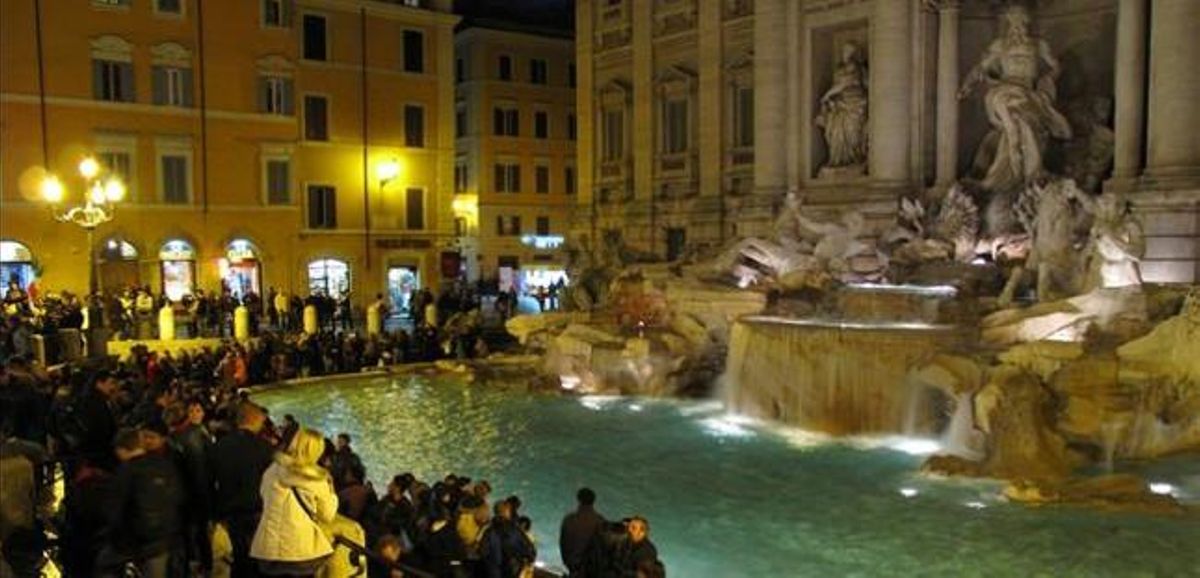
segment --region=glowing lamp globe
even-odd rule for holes
[[[92,179],[96,177],[100,170],[100,165],[93,157],[87,157],[82,160],[78,167],[81,175],[86,179]]]
[[[391,160],[393,161],[386,161],[379,164],[376,169],[377,177],[380,181],[385,182],[390,181],[399,176],[400,170],[400,166],[397,161]]]
[[[62,184],[55,176],[48,176],[42,182],[40,186],[40,194],[45,201],[52,203],[57,203],[61,202],[64,196],[64,189]]]
[[[124,185],[119,179],[111,178],[104,184],[104,194],[107,201],[114,203],[121,201],[124,197],[127,190]]]
[[[89,200],[94,204],[105,204],[106,198],[104,187],[98,183],[89,190]]]

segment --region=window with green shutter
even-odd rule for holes
[[[408,188],[406,191],[406,228],[410,230],[420,230],[425,229],[424,190],[419,188]]]
[[[167,204],[186,204],[190,202],[189,187],[188,160],[186,156],[182,155],[167,154],[160,156],[162,188],[162,201]]]
[[[333,186],[317,185],[309,185],[308,190],[308,228],[313,229],[333,229],[337,228],[336,209],[336,190]]]
[[[154,104],[163,106],[192,107],[192,69],[168,66],[153,66],[152,71],[152,95]]]
[[[127,62],[99,59],[93,59],[93,91],[95,99],[113,102],[133,102],[135,98],[133,68],[132,63]]]
[[[271,205],[286,205],[291,203],[290,184],[290,161],[285,159],[270,159],[265,162],[267,197],[267,202]]]

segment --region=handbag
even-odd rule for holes
[[[320,523],[315,514],[299,493],[298,489],[294,485],[290,488],[293,496],[302,509],[309,518],[318,528],[328,541],[329,541],[331,548],[336,547],[335,538],[330,527],[326,524]]]

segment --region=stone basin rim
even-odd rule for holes
[[[742,317],[737,321],[750,325],[768,325],[791,326],[860,331],[891,331],[948,333],[960,330],[960,326],[949,324],[935,324],[919,322],[879,321],[853,321],[833,319],[811,318],[792,318],[763,315],[751,315]]]

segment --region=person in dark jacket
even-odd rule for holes
[[[212,488],[209,462],[213,444],[211,437],[204,425],[205,411],[199,400],[192,399],[185,406],[175,405],[168,409],[169,421],[172,429],[171,440],[183,477],[188,500],[184,514],[185,530],[185,549],[188,561],[204,570],[206,576],[211,569],[211,550],[208,527],[211,518],[212,498]]]
[[[63,519],[60,541],[61,560],[67,577],[84,577],[96,575],[95,564],[103,544],[105,527],[108,521],[109,507],[113,502],[113,475],[103,469],[84,463],[78,467],[67,491],[62,505]]]
[[[665,571],[658,557],[657,550],[649,538],[649,525],[646,519],[640,516],[634,516],[627,522],[627,537],[617,548],[615,560],[619,578],[665,578]]]
[[[430,515],[430,532],[427,539],[418,547],[418,558],[421,568],[440,578],[467,578],[465,563],[466,551],[454,524],[450,523],[449,514],[445,509],[435,506]]]
[[[592,489],[584,487],[577,492],[578,508],[563,518],[561,527],[559,544],[561,558],[568,569],[570,577],[586,576],[585,563],[589,548],[606,522],[605,518],[595,510],[594,505],[596,497]]]
[[[339,433],[336,438],[334,451],[330,457],[329,471],[333,478],[336,489],[340,491],[344,487],[349,473],[356,468],[365,470],[361,458],[351,449],[351,436],[346,433]]]
[[[80,456],[110,471],[115,469],[116,463],[111,444],[117,431],[117,422],[113,409],[115,398],[120,389],[119,384],[113,375],[106,371],[100,371],[96,375],[92,386],[80,399],[73,413],[82,433],[77,450]]]
[[[237,429],[217,440],[210,453],[209,469],[212,473],[214,514],[225,525],[233,548],[233,578],[254,577],[256,565],[249,557],[249,548],[262,512],[262,504],[259,492],[262,475],[274,459],[274,450],[260,435],[267,418],[262,409],[250,402],[242,402],[237,409]]]
[[[185,497],[175,464],[165,457],[147,452],[143,444],[143,433],[134,428],[120,431],[114,443],[115,452],[122,463],[113,480],[112,506],[108,511],[109,515],[106,528],[108,543],[100,555],[97,569],[100,576],[124,576],[124,563],[132,562],[144,578],[167,578],[171,551],[179,545],[182,527],[181,514]]]
[[[493,519],[481,538],[481,558],[485,578],[519,578],[523,571],[536,560],[536,553],[529,539],[515,523],[513,505],[510,501],[506,500],[495,503]]]
[[[393,477],[387,488],[387,492],[371,509],[368,519],[369,529],[368,534],[381,535],[388,534],[399,537],[404,536],[411,544],[416,538],[416,530],[417,512],[409,494],[413,479],[412,474],[401,474]]]

